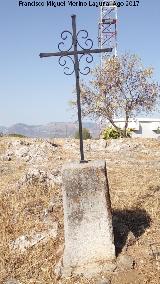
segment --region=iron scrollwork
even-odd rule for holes
[[[91,50],[93,46],[93,41],[89,38],[88,37],[88,32],[85,30],[80,30],[77,34],[77,46],[79,46],[82,50],[83,51],[84,49],[84,53],[81,54],[79,58],[79,63],[84,59],[85,65],[86,63],[90,64],[93,60],[93,58],[92,54],[89,53],[89,50]],[[73,46],[73,36],[71,32],[67,30],[66,30],[61,33],[61,38],[63,41],[58,44],[58,48],[60,52],[62,52],[67,51],[67,52],[71,51],[71,50]],[[70,55],[62,55],[59,59],[59,64],[64,67],[64,74],[68,75],[72,75],[74,71],[74,61]],[[89,74],[90,70],[90,67],[86,66],[83,67],[83,72],[80,68],[79,72],[83,75],[85,75]],[[71,38],[71,44],[68,49],[64,49],[65,43],[64,43],[70,36]],[[69,61],[73,63],[73,69],[72,71],[68,71],[70,70],[70,67],[66,65],[70,62]],[[84,41],[81,45],[80,40]]]
[[[59,51],[62,51],[60,52],[65,51],[70,51],[72,49],[73,43],[73,37],[71,32],[67,30],[63,31],[61,34],[61,38],[63,41],[58,44],[58,47]],[[62,46],[64,46],[66,44],[63,42],[69,38],[69,34],[70,35],[72,40],[71,44],[68,49],[63,50],[61,47]]]
[[[85,58],[85,62],[89,63],[88,64],[92,62],[93,60],[93,55],[91,54],[82,54],[79,59],[79,63],[83,57]],[[79,72],[83,75],[88,75],[90,72],[90,67],[89,66],[85,66],[84,68],[83,66],[83,72],[80,68]]]
[[[88,37],[88,32],[85,30],[80,30],[77,34],[77,43],[80,48],[85,51],[87,50],[88,51],[92,49],[93,45],[93,41],[89,38]],[[93,58],[92,54],[88,53],[85,53],[81,55],[79,59],[79,63],[81,60],[81,59],[85,59],[85,62],[89,64],[92,62],[93,62]],[[80,68],[79,72],[83,75],[88,75],[90,72],[90,67],[86,66],[84,67],[83,68],[83,72]],[[80,39],[84,40],[84,47],[79,41],[79,37],[81,34],[81,38]]]
[[[74,62],[71,56],[67,55],[68,56],[62,56],[59,58],[59,62],[60,66],[63,66],[64,68],[64,74],[67,75],[72,75],[74,72]],[[71,69],[67,66],[65,65],[67,65],[67,61],[68,59],[72,61],[73,65],[73,70],[72,71],[68,71]]]
[[[82,48],[82,50],[88,50],[92,49],[93,45],[93,41],[89,38],[88,37],[88,32],[85,30],[80,30],[77,34],[77,43],[80,48]],[[78,38],[81,33],[83,33],[83,35],[81,37],[82,41],[83,39],[85,40],[84,43],[86,47],[83,47],[79,42]]]

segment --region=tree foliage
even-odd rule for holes
[[[95,118],[108,119],[111,124],[118,130],[127,136],[127,131],[129,119],[134,116],[143,112],[149,113],[154,110],[159,99],[160,95],[160,85],[153,80],[153,68],[144,68],[140,58],[133,54],[133,55],[127,53],[119,57],[112,57],[104,62],[102,69],[99,67],[92,71],[93,79],[87,84],[82,83],[81,88],[81,99],[83,116],[88,116]],[[122,130],[115,124],[114,119],[116,117],[124,117],[125,123],[124,129]]]
[[[83,140],[90,139],[92,138],[90,133],[88,129],[87,128],[83,128],[82,130],[82,134]],[[79,139],[79,131],[76,131],[75,135],[75,139]]]

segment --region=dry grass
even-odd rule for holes
[[[51,187],[45,187],[38,184],[33,185],[28,188],[24,186],[18,189],[15,185],[23,175],[28,164],[15,158],[11,161],[0,161],[0,216],[1,227],[0,238],[1,242],[0,247],[0,283],[4,283],[9,279],[16,279],[22,284],[28,284],[32,283],[41,284],[50,284],[59,283],[54,274],[54,266],[59,259],[62,253],[63,237],[63,214],[61,198],[61,189],[59,186]],[[151,283],[156,284],[160,283],[160,248],[159,250],[160,239],[160,142],[154,139],[142,140],[133,139],[129,141],[131,147],[121,151],[109,152],[108,148],[100,152],[86,151],[87,158],[92,159],[106,159],[107,163],[108,175],[113,212],[113,220],[115,237],[115,241],[121,238],[121,247],[117,248],[117,253],[124,253],[124,248],[128,233],[132,231],[136,238],[135,242],[128,246],[126,253],[132,256],[136,264],[134,270],[122,272],[117,272],[111,276],[112,280],[112,284],[132,284]],[[45,209],[47,209],[52,199],[54,202],[54,207],[48,214],[48,218],[54,222],[58,222],[58,236],[55,240],[49,239],[47,243],[40,243],[32,247],[23,253],[11,250],[10,245],[13,240],[20,236],[28,233],[32,231],[40,232],[46,229],[46,224],[44,220]],[[74,152],[72,148],[63,149],[65,141],[57,139],[56,143],[61,145],[50,163],[55,168],[61,165],[67,160],[73,160],[78,158],[78,152]],[[73,278],[60,281],[65,284],[74,283],[98,283],[94,280],[89,280],[82,278]],[[0,156],[7,150],[7,144],[11,138],[2,138],[0,141]],[[116,228],[119,223],[127,226],[128,230],[124,235],[120,235]],[[157,253],[153,254],[152,247],[156,243]],[[59,155],[61,158],[60,162],[58,159]],[[124,143],[128,144],[127,139]],[[77,144],[78,140],[73,142]]]
[[[6,193],[1,194],[1,218],[2,222],[1,233],[1,274],[2,284],[6,277],[20,279],[21,283],[53,283],[53,271],[52,267],[56,261],[55,251],[61,240],[62,242],[62,228],[59,232],[59,239],[54,242],[53,240],[49,240],[46,244],[39,244],[33,247],[23,254],[18,253],[11,250],[9,244],[19,236],[29,234],[33,229],[36,233],[46,230],[46,225],[44,221],[44,211],[48,206],[54,191],[56,195],[56,189],[50,188],[46,189],[39,186],[35,186],[30,188],[23,188],[23,190],[11,190]],[[54,213],[50,213],[50,217],[54,223],[56,220],[59,224],[60,229],[62,226],[62,222],[59,218],[62,220],[62,208],[56,206]]]

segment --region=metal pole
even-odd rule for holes
[[[76,81],[77,99],[78,116],[79,126],[80,145],[80,149],[81,161],[79,162],[84,162],[83,142],[82,128],[81,111],[80,96],[80,92],[79,75],[79,63],[77,51],[77,41],[76,24],[76,15],[72,15],[72,20],[73,38],[74,56],[74,65]]]

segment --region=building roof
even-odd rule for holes
[[[140,122],[160,122],[160,118],[130,118],[129,121]],[[123,122],[126,120],[123,118],[118,118],[113,120],[116,122]]]

